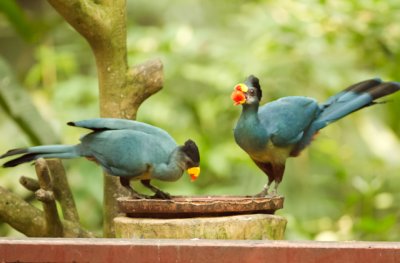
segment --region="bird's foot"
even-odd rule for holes
[[[273,190],[273,191],[269,193],[264,197],[273,198],[278,196],[278,195],[277,191]]]
[[[157,190],[153,196],[150,197],[153,199],[162,199],[167,200],[172,199],[172,198],[170,194],[162,191],[161,190]]]
[[[279,196],[278,191],[278,187],[280,183],[280,182],[275,181],[275,185],[273,190],[272,191],[269,196],[272,197],[277,197]]]
[[[268,190],[269,189],[263,189],[261,192],[253,196],[253,197],[257,198],[262,197],[267,197],[271,198],[279,196],[278,195],[278,194],[276,190],[277,189],[273,189],[270,193]]]
[[[269,189],[270,189],[271,182],[268,182],[268,184],[264,185],[263,190],[259,193],[253,196],[253,197],[257,198],[262,197],[267,197],[271,198],[276,197],[278,196],[277,191],[279,184],[280,183],[275,182],[275,186],[271,193],[269,193]]]
[[[152,198],[151,196],[138,193],[135,191],[130,191],[130,197],[133,199],[148,199]]]
[[[261,192],[255,195],[252,196],[257,198],[258,197],[264,197],[270,195],[268,193],[268,189],[263,189]]]
[[[267,196],[274,197],[278,196],[277,190],[275,189],[273,189],[271,193],[267,194],[269,195]]]

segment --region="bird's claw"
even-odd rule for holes
[[[269,194],[268,190],[264,190],[259,193],[255,195],[254,195],[250,197],[258,198],[263,197],[267,197],[271,198],[279,196],[278,195],[278,194],[276,190],[272,190]]]
[[[264,189],[259,193],[254,195],[253,197],[257,197],[255,198],[260,197],[264,197],[270,195],[268,193],[268,189]]]
[[[131,198],[136,199],[150,199],[151,197],[151,196],[140,194],[134,191],[131,191],[130,196]]]
[[[268,194],[266,195],[270,197],[274,197],[278,196],[277,190],[275,189],[273,190],[272,191],[272,192]]]
[[[271,183],[269,182],[268,184],[264,185],[264,186],[261,192],[253,196],[253,197],[257,198],[262,197],[267,197],[272,198],[278,196],[277,190],[279,183],[275,183],[275,185],[274,190],[273,188],[270,194],[269,191]]]
[[[170,199],[172,198],[170,194],[162,191],[161,190],[157,190],[153,196],[150,197],[153,199]]]

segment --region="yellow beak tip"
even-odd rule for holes
[[[200,173],[200,167],[191,167],[193,168],[189,168],[187,171],[191,178],[191,180],[192,182],[196,180],[199,177]]]

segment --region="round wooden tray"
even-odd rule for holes
[[[140,218],[184,218],[193,217],[220,216],[261,213],[266,214],[273,214],[277,210],[283,208],[283,203],[284,199],[282,196],[268,197],[260,197],[260,198],[240,196],[175,196],[172,200],[149,199],[133,199],[125,197],[118,199],[120,211],[124,213],[129,217]]]

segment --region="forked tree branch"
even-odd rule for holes
[[[88,0],[47,0],[89,43],[95,56],[99,81],[100,116],[105,117],[135,119],[138,108],[144,100],[162,88],[162,63],[158,60],[150,61],[129,70],[127,61],[126,32],[126,0],[98,0],[94,1]],[[104,237],[114,237],[113,218],[118,215],[117,198],[129,194],[120,184],[118,179],[105,174],[104,181]]]
[[[56,199],[59,203],[63,214],[63,219],[79,224],[79,215],[75,203],[66,175],[65,170],[60,160],[52,160],[47,160],[47,164],[50,172],[53,189],[54,194]]]
[[[47,236],[46,221],[46,217],[43,211],[42,211],[25,201],[17,195],[5,189],[0,186],[0,220],[8,224],[18,231],[29,237],[43,237]],[[77,225],[70,221],[64,220],[62,223],[64,229],[63,234],[64,237],[94,237],[93,234],[81,228]]]
[[[51,180],[50,173],[46,160],[42,158],[35,161],[35,167],[40,187],[40,189],[36,191],[36,196],[38,200],[42,202],[46,220],[46,226],[47,236],[58,237],[63,236],[63,227],[60,219],[58,213],[54,195],[53,190],[53,185]]]

